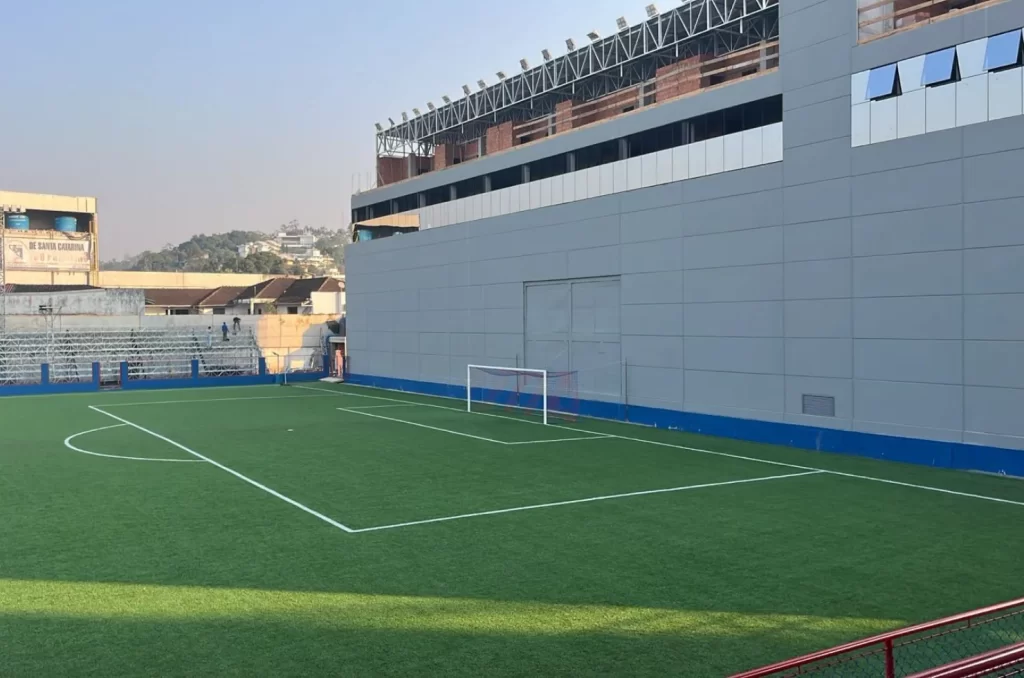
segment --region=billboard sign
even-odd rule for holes
[[[55,238],[46,236],[13,234],[9,229],[5,235],[5,262],[7,270],[23,270],[39,269],[61,271],[89,271],[91,267],[91,242],[87,239]]]

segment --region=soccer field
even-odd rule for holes
[[[594,420],[545,426],[526,416],[495,409],[471,414],[457,401],[319,383],[305,386],[92,394],[3,399],[0,414],[0,676],[314,676],[531,676],[630,675],[720,676],[878,632],[1020,596],[1024,579],[1024,481],[753,444]]]

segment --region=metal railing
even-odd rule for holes
[[[909,678],[971,678],[996,677],[1003,678],[1024,675],[1024,642],[964,660],[936,669],[915,674]]]
[[[625,98],[630,97],[638,109],[655,98],[659,104],[682,96],[697,94],[717,86],[722,86],[739,79],[759,75],[777,70],[779,65],[779,42],[777,38],[720,56],[691,62],[682,61],[654,78],[632,87],[622,89],[593,101],[577,104],[564,110],[557,110],[551,115],[515,124],[512,130],[518,146],[525,138],[543,137],[603,121],[621,114]]]
[[[1024,598],[882,634],[736,675],[732,678],[787,678],[797,676],[843,676],[871,678],[903,678],[996,650],[1024,641]]]
[[[888,35],[894,32],[944,19],[961,12],[986,7],[1003,1],[1000,0],[858,0],[858,41],[863,42]]]

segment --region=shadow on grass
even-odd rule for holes
[[[532,675],[659,675],[718,676],[809,649],[824,641],[835,642],[891,626],[893,621],[697,612],[659,609],[397,596],[9,580],[0,580],[0,636],[4,644],[3,676],[95,675],[100,676],[270,675],[279,676],[356,675],[505,676]]]

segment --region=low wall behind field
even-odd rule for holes
[[[241,316],[243,331],[254,331],[270,372],[278,372],[286,368],[293,370],[310,368],[310,360],[318,360],[323,351],[324,338],[329,334],[326,323],[338,319],[335,314],[287,315],[271,315]],[[230,326],[232,317],[217,315],[159,316],[104,315],[10,315],[7,320],[8,331],[60,331],[81,328],[101,329],[127,328],[154,329],[180,327],[204,332],[208,327],[212,328],[214,338],[219,340],[222,323],[226,321]]]

